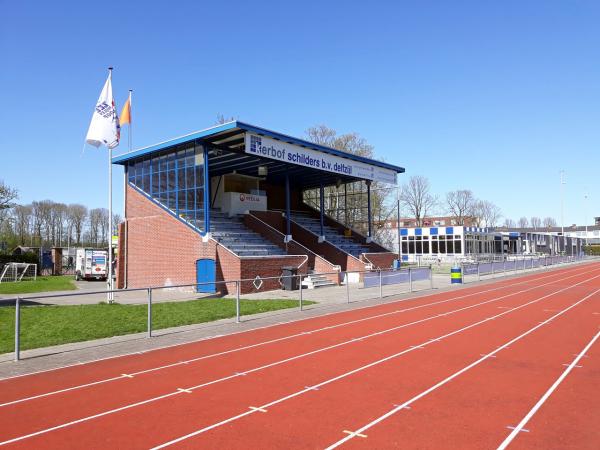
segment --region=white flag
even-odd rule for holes
[[[86,138],[86,142],[91,145],[97,147],[104,145],[111,150],[119,144],[120,134],[120,126],[112,91],[112,72],[110,72],[96,105],[90,125]]]

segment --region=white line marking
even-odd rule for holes
[[[188,393],[190,394],[194,392],[188,389],[181,388],[177,388],[177,391]]]
[[[497,356],[496,355],[484,354],[480,354],[480,356],[486,356],[490,358],[497,358]]]
[[[479,291],[454,297],[440,301],[401,310],[394,311],[357,320],[359,321],[368,320],[391,314],[397,313],[434,305],[468,297],[528,283],[548,278],[552,278],[556,279],[556,273],[551,274],[538,277],[534,275],[527,275],[527,279],[518,283],[508,284],[501,280],[497,281],[498,286],[494,288]],[[380,307],[382,304],[374,304],[359,307],[350,310],[338,311],[327,313],[314,317],[302,317],[250,329],[227,333],[226,336],[230,336],[247,333],[272,327],[279,325],[302,322],[343,313],[363,310]],[[16,375],[0,378],[0,382],[70,368],[81,365],[92,364],[109,360],[128,357],[137,354],[137,352],[131,352],[118,355],[94,359],[83,362],[79,361],[75,363],[53,368],[30,372],[25,374]],[[214,339],[226,335],[219,334],[212,336],[202,337],[192,341],[161,346],[142,351],[146,353],[182,346],[191,345],[200,342]],[[571,273],[576,272],[576,275],[563,278],[564,279],[572,278],[578,274],[586,274],[585,270],[579,271],[595,264],[589,263],[566,269],[559,267],[554,268],[554,272]],[[433,292],[433,293],[412,298],[415,300],[419,300],[444,294],[445,293]],[[402,303],[407,300],[404,298],[384,303],[387,304]],[[340,324],[333,327],[354,323],[354,321]],[[235,351],[245,350],[247,348],[242,347],[234,350]],[[296,334],[289,337],[296,337]],[[539,274],[548,272],[539,272]],[[64,390],[56,391],[61,392]]]
[[[576,365],[572,367],[576,368],[581,368],[584,366],[580,365]],[[569,367],[572,364],[566,363],[561,365]]]
[[[557,388],[560,384],[588,351],[592,346],[600,337],[600,330],[588,343],[585,347],[576,357],[571,363],[532,408],[519,423],[515,428],[498,447],[498,450],[504,450],[514,439],[517,433],[524,427],[543,404]]]
[[[267,410],[263,408],[250,406],[249,409],[253,411],[257,411],[259,412],[266,413],[267,411]]]
[[[313,390],[318,391],[319,389],[318,387],[312,386],[305,386],[305,389],[309,390]]]
[[[375,424],[381,421],[440,387],[490,357],[485,356],[426,390],[412,399],[400,405],[364,427],[356,431],[361,433]],[[223,425],[241,419],[253,412],[245,412],[208,426],[162,444],[151,449],[158,450],[191,438]],[[321,387],[385,362],[391,360],[415,350],[414,348],[409,348],[399,352],[344,373],[315,385]],[[505,315],[559,293],[600,277],[599,275],[543,296],[512,309],[498,314],[497,317]],[[304,394],[310,390],[304,389],[268,403],[260,407],[267,408]],[[539,324],[490,353],[493,355],[541,327]],[[439,337],[440,340],[487,322],[487,320],[482,320],[456,330]],[[600,291],[599,289],[554,315],[552,318],[558,317],[586,300]],[[333,444],[330,448],[335,448],[353,437],[349,436]]]
[[[128,374],[121,374],[121,377],[134,378],[134,375]]]
[[[138,375],[150,373],[186,364],[229,354],[266,345],[283,341],[305,335],[302,332],[291,335],[220,352],[160,366],[131,373],[131,375]],[[316,332],[325,331],[381,317],[445,303],[450,301],[469,297],[476,294],[468,294],[431,303],[393,311],[324,327],[311,331]],[[117,380],[123,377],[122,376],[109,378],[71,387],[6,402],[0,404],[0,407],[3,407],[23,402],[80,389],[92,386]],[[553,284],[557,282],[555,275],[540,277],[540,279],[552,277],[552,281],[539,285],[497,297],[486,301],[448,312],[443,314],[445,316],[467,309],[503,299],[539,288],[544,286]],[[561,281],[583,275],[578,272],[576,274],[561,278]],[[487,291],[482,291],[478,293],[484,293],[501,289],[495,288]],[[525,282],[516,284],[527,284]],[[392,328],[391,332],[397,328]],[[412,322],[415,324],[420,322]]]
[[[529,432],[529,430],[527,429],[526,429],[523,428],[517,431],[521,432]],[[510,429],[512,429],[513,430],[517,428],[513,426],[508,426],[505,428]]]
[[[363,438],[367,438],[367,435],[354,432],[348,430],[345,430],[342,432],[350,435],[353,437],[356,436]]]
[[[367,430],[398,412],[402,407],[407,406],[424,397],[433,391],[441,387],[449,382],[482,362],[490,356],[484,356],[446,378],[402,404],[357,430],[357,432],[361,433]],[[538,324],[534,327],[514,338],[489,354],[492,355],[527,336],[542,326]],[[572,304],[568,307],[555,314],[551,319],[558,317],[600,292],[600,288],[580,300]],[[330,450],[337,447],[351,439],[353,437],[349,436],[340,440],[329,446],[326,450]],[[514,436],[526,423],[525,418],[513,431],[509,436]],[[600,336],[600,331],[582,353],[586,352],[594,341]],[[505,447],[500,446],[497,450],[501,450]],[[568,373],[571,367],[564,372]],[[577,358],[574,362],[576,364]]]

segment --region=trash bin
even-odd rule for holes
[[[282,286],[284,290],[298,290],[299,288],[298,272],[298,268],[293,266],[283,266],[282,269]]]
[[[393,261],[393,269],[396,270],[401,268],[401,264],[400,260],[397,259]]]
[[[461,267],[455,267],[451,268],[451,284],[462,284],[463,280],[462,279],[462,271]]]

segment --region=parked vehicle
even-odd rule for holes
[[[86,248],[77,249],[76,258],[76,267],[75,276],[76,280],[106,280],[108,269],[107,263],[108,253],[106,250],[101,250]]]

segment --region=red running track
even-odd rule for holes
[[[193,343],[0,381],[0,446],[28,448],[278,448],[285,446],[296,448],[358,447],[373,448],[496,448],[501,445],[517,448],[598,448],[600,415],[599,383],[600,263],[589,263],[423,297],[309,319]]]

